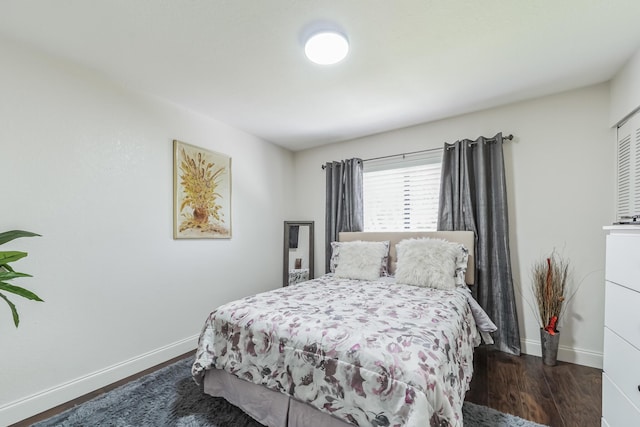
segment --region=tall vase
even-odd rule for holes
[[[541,343],[543,364],[550,366],[555,366],[557,363],[557,357],[560,335],[559,331],[552,335],[547,331],[542,328],[540,329]]]

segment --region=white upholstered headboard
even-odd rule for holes
[[[344,242],[360,240],[365,241],[390,241],[390,268],[394,272],[397,259],[395,245],[402,240],[412,238],[423,238],[428,237],[442,239],[453,242],[461,243],[469,250],[469,259],[465,278],[468,285],[475,284],[475,237],[473,231],[436,231],[432,232],[339,232],[339,241]]]

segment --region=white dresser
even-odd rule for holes
[[[602,386],[602,426],[617,427],[640,426],[640,225],[603,227],[607,232],[606,245],[604,356]]]

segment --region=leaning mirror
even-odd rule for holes
[[[284,253],[283,286],[288,286],[314,278],[314,221],[284,221]]]

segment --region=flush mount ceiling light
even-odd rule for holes
[[[349,51],[349,44],[345,36],[335,31],[322,31],[314,34],[305,42],[305,55],[313,62],[322,65],[329,65],[337,63],[344,59]]]

